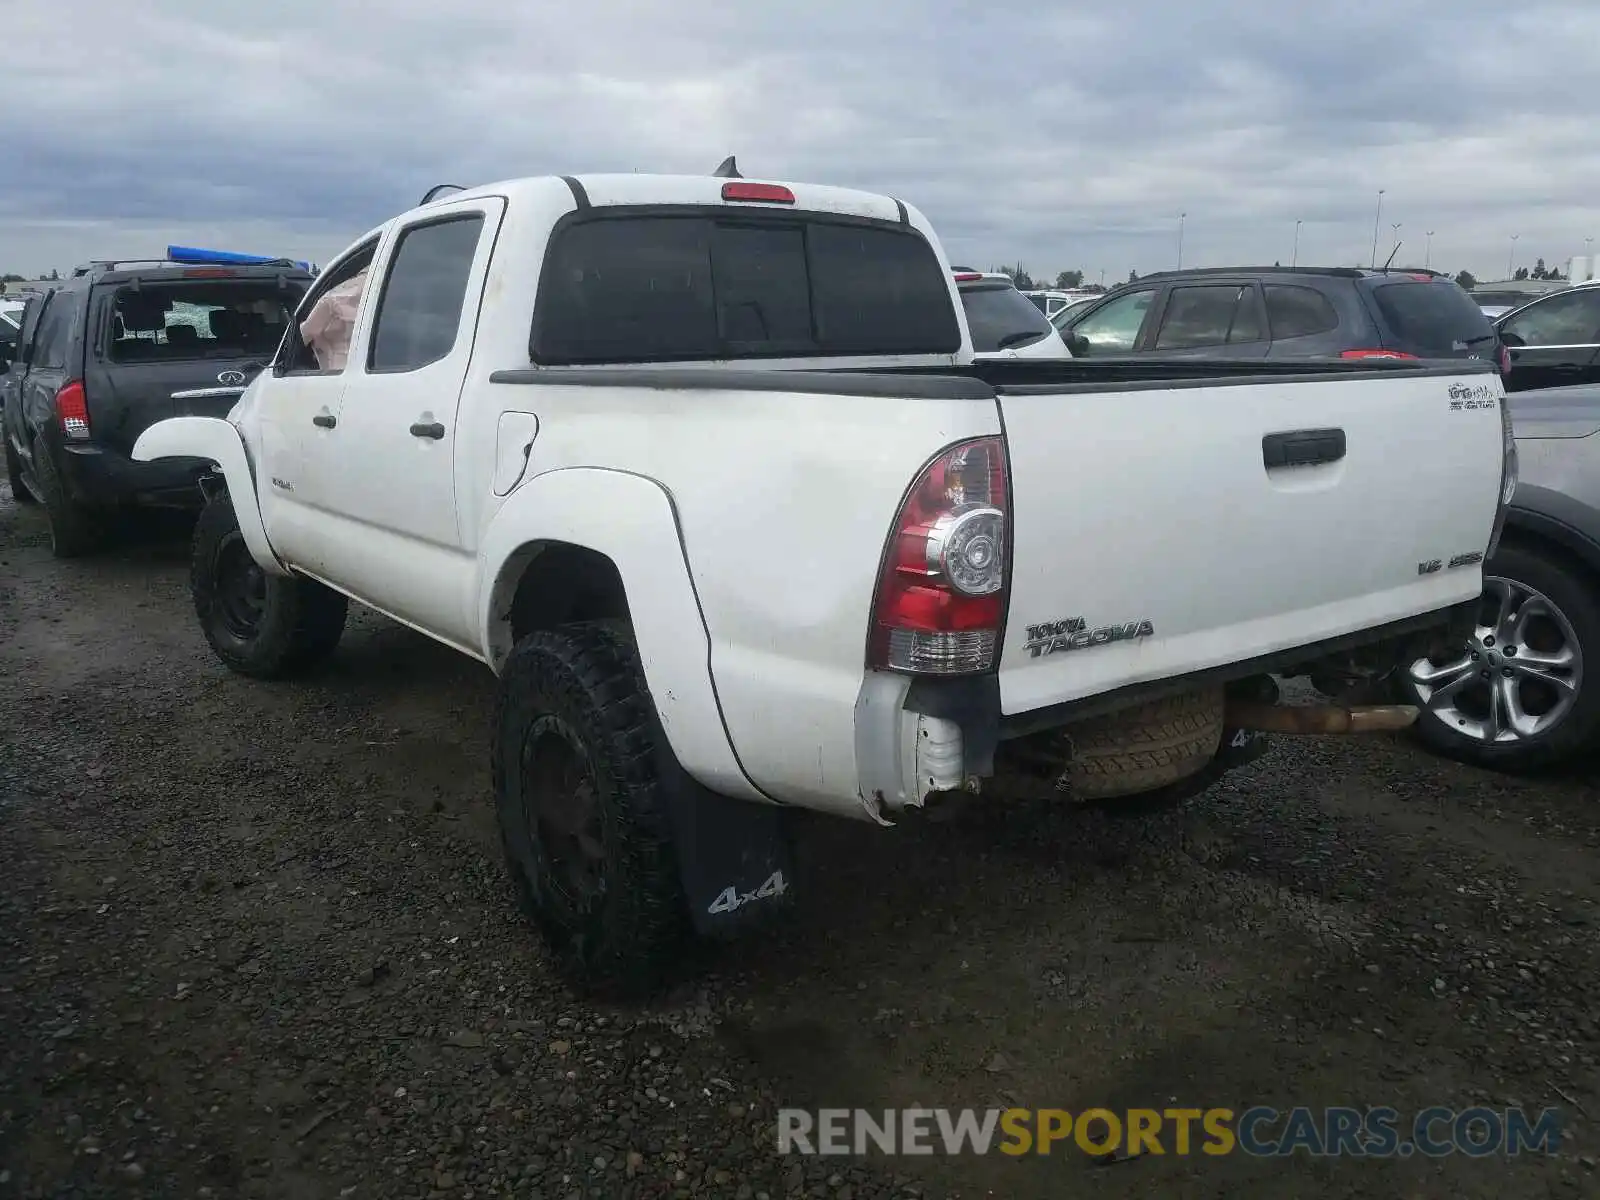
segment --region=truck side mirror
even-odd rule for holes
[[[1068,332],[1065,337],[1070,353],[1075,357],[1089,357],[1091,344],[1087,338],[1075,332]]]

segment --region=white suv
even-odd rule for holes
[[[1017,288],[1011,278],[1003,273],[983,272],[957,267],[952,270],[970,330],[975,359],[1068,359],[1072,356],[1061,336],[1042,311]]]

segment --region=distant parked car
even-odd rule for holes
[[[1477,289],[1469,292],[1470,298],[1476,303],[1487,317],[1494,319],[1528,302],[1534,296],[1524,291],[1502,291]]]
[[[1095,298],[1097,293],[1087,293],[1080,289],[1034,289],[1021,293],[1054,323],[1057,316],[1066,308],[1086,298]]]
[[[1415,730],[1425,741],[1448,756],[1479,765],[1514,770],[1551,765],[1595,747],[1600,730],[1600,386],[1524,391],[1508,397],[1520,463],[1502,540],[1484,564],[1485,585],[1476,632],[1457,656],[1414,662],[1401,682],[1404,699],[1423,708]]]
[[[290,260],[202,265],[164,259],[89,263],[30,300],[22,320],[17,349],[0,382],[0,433],[11,490],[19,502],[39,501],[44,507],[55,557],[81,557],[102,545],[118,511],[132,506],[200,507],[204,499],[196,481],[212,467],[204,460],[140,463],[130,459],[131,446],[149,423],[176,415],[222,416],[233,406],[254,374],[271,358],[312,276]]]
[[[0,372],[15,357],[25,303],[21,301],[0,300]]]
[[[1103,293],[1093,293],[1072,301],[1049,318],[1058,331],[1062,331],[1077,315],[1082,313],[1101,299]]]
[[[1072,357],[1060,335],[1041,310],[1016,288],[1012,280],[1003,273],[985,273],[957,267],[953,273],[966,315],[976,359],[1043,358],[1066,359]]]
[[[1600,285],[1584,283],[1532,300],[1495,321],[1501,342],[1508,348],[1511,367],[1507,379],[1507,390],[1518,391],[1576,384],[1600,383]]]
[[[1381,271],[1356,268],[1248,267],[1200,269],[1153,274],[1116,289],[1069,320],[1063,333],[1074,357],[1155,353],[1170,357],[1280,358],[1322,357],[1365,358],[1482,358],[1508,368],[1493,326],[1452,278],[1432,271]]]

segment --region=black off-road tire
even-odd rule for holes
[[[347,597],[313,580],[261,574],[261,601],[259,619],[251,626],[230,619],[219,589],[219,568],[225,556],[248,555],[230,498],[222,493],[207,502],[196,523],[192,542],[191,593],[195,609],[208,643],[227,666],[240,674],[263,679],[283,678],[302,673],[328,656],[338,643],[347,619]]]
[[[1121,799],[1162,789],[1200,773],[1211,761],[1220,747],[1224,718],[1224,698],[1221,689],[1190,692],[1149,702],[1129,710],[1087,720],[1068,731],[1072,744],[1071,774],[1072,794],[1078,799],[1116,805]]]
[[[0,429],[0,440],[4,441],[5,464],[9,483],[14,500],[19,504],[36,504],[37,499],[23,480],[21,460],[8,435]]]
[[[33,455],[35,475],[38,482],[50,532],[52,555],[60,559],[83,557],[102,547],[106,539],[105,515],[73,501],[67,493],[64,481],[60,478],[48,446],[43,441],[35,441]]]
[[[1521,583],[1543,594],[1560,609],[1575,632],[1585,669],[1577,698],[1569,712],[1547,733],[1511,742],[1489,744],[1463,735],[1433,715],[1425,706],[1412,730],[1418,739],[1441,755],[1467,764],[1511,773],[1539,771],[1553,767],[1593,749],[1600,734],[1600,606],[1600,580],[1593,579],[1572,560],[1548,549],[1507,541],[1484,566],[1484,574]],[[1421,704],[1418,695],[1411,690],[1404,665],[1399,674],[1401,698],[1407,704]]]
[[[492,751],[495,798],[506,863],[521,906],[539,929],[561,975],[583,990],[636,999],[658,988],[688,943],[690,925],[674,847],[663,773],[672,766],[630,635],[610,624],[583,623],[530,634],[515,646],[501,674]],[[570,884],[571,844],[550,824],[546,810],[575,795],[584,809],[583,827],[590,831],[587,864],[592,892],[582,896]],[[551,776],[559,764],[569,764],[569,773],[559,782]]]

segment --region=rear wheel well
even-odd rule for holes
[[[627,598],[619,570],[610,558],[595,550],[563,542],[543,541],[519,548],[505,568],[496,587],[496,612],[502,614],[491,632],[491,646],[496,663],[502,661],[514,645],[529,634],[576,622],[623,619],[629,614]]]
[[[1514,518],[1507,523],[1502,535],[1502,545],[1514,545],[1527,551],[1539,554],[1554,563],[1565,566],[1600,594],[1600,552],[1592,554],[1567,543],[1564,539],[1550,536],[1542,531],[1517,522]]]

